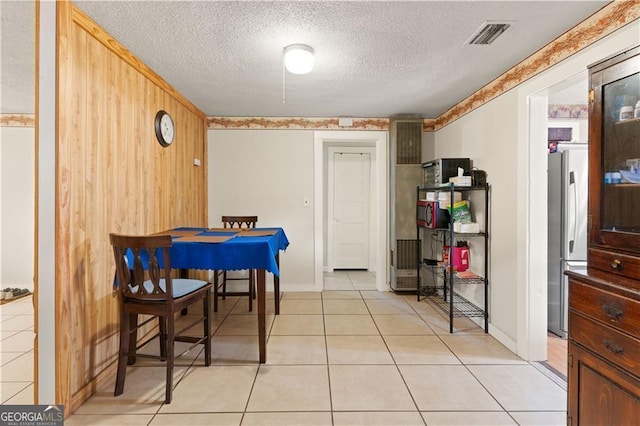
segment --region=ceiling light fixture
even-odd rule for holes
[[[293,44],[284,48],[284,65],[287,71],[294,74],[307,74],[312,70],[314,63],[314,50],[310,46],[302,44]]]

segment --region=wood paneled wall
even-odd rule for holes
[[[207,215],[206,162],[206,116],[195,107],[69,2],[58,2],[58,63],[56,209],[56,302],[56,402],[65,404],[67,413],[71,413],[88,398],[100,382],[111,377],[118,346],[118,306],[116,294],[112,290],[114,263],[108,236],[110,232],[145,234],[183,225],[206,226]],[[156,141],[154,130],[154,116],[159,109],[169,111],[176,124],[175,141],[170,147],[164,148]],[[192,164],[196,157],[202,164],[199,168]]]

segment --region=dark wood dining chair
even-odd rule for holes
[[[110,238],[116,265],[116,285],[119,293],[120,315],[120,337],[116,383],[114,397],[123,394],[127,366],[135,363],[137,357],[150,357],[166,361],[166,386],[165,403],[170,405],[172,397],[174,359],[185,354],[198,345],[204,345],[205,357],[205,365],[211,365],[211,343],[209,297],[212,284],[203,280],[175,278],[172,277],[169,249],[173,243],[170,235],[140,236],[119,235],[111,233]],[[183,309],[199,301],[203,302],[203,313],[179,330],[175,331],[175,317]],[[137,330],[154,320],[157,316],[159,323],[159,331],[139,345]],[[137,351],[155,337],[159,337],[160,345],[160,356],[137,353]],[[182,334],[200,322],[204,323],[202,337]],[[174,354],[174,345],[175,341],[192,343],[188,349],[178,355]],[[138,325],[138,315],[151,315],[148,319]]]
[[[218,312],[218,297],[222,297],[223,301],[228,296],[249,296],[249,311],[252,311],[253,301],[256,297],[255,270],[248,270],[247,274],[242,276],[233,276],[226,271],[215,271],[214,276],[213,290],[214,296],[214,312]],[[258,220],[258,216],[222,216],[221,220],[224,228],[250,229],[254,229]],[[227,291],[227,284],[235,281],[246,281],[248,286],[248,291]]]

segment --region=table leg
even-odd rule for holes
[[[275,315],[279,315],[280,307],[280,285],[279,275],[274,274],[274,287],[275,309]],[[279,253],[277,253],[275,257],[276,264],[278,267],[278,271],[280,270],[279,265]]]
[[[266,297],[265,290],[265,270],[259,269],[256,271],[257,279],[257,293],[258,315],[259,348],[259,355],[260,363],[266,363],[266,317],[265,312],[266,305],[265,301]]]

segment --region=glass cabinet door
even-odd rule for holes
[[[602,174],[601,222],[600,229],[612,231],[640,233],[640,73],[636,72],[625,77],[602,86]]]

